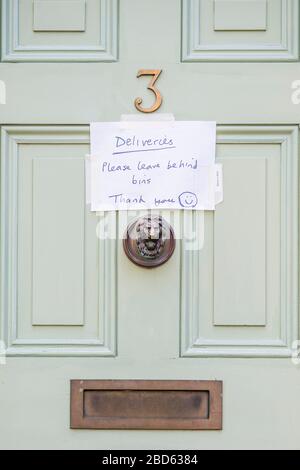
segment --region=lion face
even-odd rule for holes
[[[164,245],[162,221],[160,217],[155,218],[145,217],[137,226],[136,230],[137,232],[137,246],[141,256],[152,259],[157,257],[160,253]]]

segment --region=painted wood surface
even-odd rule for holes
[[[300,384],[297,369],[290,360],[294,341],[298,338],[298,127],[300,122],[300,108],[292,102],[293,82],[300,78],[298,2],[294,0],[236,0],[239,13],[233,19],[234,2],[226,0],[227,14],[220,16],[220,0],[88,0],[80,2],[63,26],[51,12],[49,18],[35,18],[32,0],[2,0],[0,79],[6,86],[6,105],[0,104],[1,125],[1,338],[8,348],[5,366],[0,365],[0,448],[299,448]],[[177,120],[216,120],[218,124],[217,160],[224,165],[224,202],[215,213],[170,215],[176,234],[189,227],[197,233],[200,251],[191,250],[187,239],[179,243],[170,261],[156,270],[143,270],[129,262],[115,233],[124,234],[128,221],[137,215],[93,214],[84,206],[84,156],[89,150],[89,124],[91,121],[119,121],[121,114],[135,114],[134,99],[141,95],[145,106],[151,106],[153,97],[146,92],[147,80],[135,78],[139,68],[164,69],[158,84],[165,100],[159,112],[172,112]],[[223,431],[94,431],[70,430],[70,379],[223,380]],[[109,229],[112,240],[95,237],[103,222]],[[252,15],[244,16],[241,3],[248,4]],[[46,1],[39,12],[42,16],[52,2]],[[279,397],[286,398],[284,407],[279,406]],[[85,3],[85,19],[79,4]]]

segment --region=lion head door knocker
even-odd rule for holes
[[[166,262],[173,254],[175,247],[175,243],[174,232],[171,226],[160,216],[154,216],[149,215],[139,218],[134,221],[128,226],[123,243],[124,249],[126,254],[131,261],[137,265],[150,268],[159,266]]]

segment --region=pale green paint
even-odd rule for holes
[[[85,0],[34,0],[33,5],[33,27],[34,31],[85,31],[86,19],[86,5]]]
[[[297,221],[298,217],[297,197],[298,193],[298,127],[265,127],[220,127],[218,137],[218,160],[224,164],[225,189],[224,198],[226,200],[226,186],[233,184],[233,176],[238,182],[236,186],[238,191],[242,177],[247,191],[255,193],[248,209],[237,190],[235,203],[233,207],[229,204],[233,188],[229,188],[229,200],[215,216],[210,213],[206,213],[205,228],[205,243],[201,252],[187,252],[183,258],[182,275],[182,321],[181,352],[184,357],[198,356],[203,357],[275,357],[290,357],[292,344],[298,337],[298,249]],[[253,230],[258,230],[257,224],[262,222],[261,208],[255,212],[254,207],[259,189],[256,183],[241,171],[241,163],[245,158],[247,163],[267,160],[267,176],[264,182],[265,199],[265,228],[262,232],[255,256],[264,255],[266,264],[258,262],[245,272],[243,287],[240,282],[243,277],[242,267],[238,268],[238,264],[244,261],[249,263],[249,252],[252,248]],[[249,307],[251,302],[259,300],[261,294],[261,283],[256,285],[256,277],[265,283],[265,316],[255,316],[255,309],[252,317]],[[237,291],[239,296],[242,288],[244,293],[244,302],[235,303],[232,297],[230,305],[224,301],[227,292],[231,295]],[[223,254],[224,244],[229,237],[230,231],[234,232],[232,236],[233,243],[240,246],[232,247]],[[233,217],[239,218],[239,211],[244,224],[243,237],[237,240],[240,221],[233,223]],[[231,263],[237,267],[239,275],[230,276],[230,254],[232,259]],[[232,174],[226,185],[227,161],[228,157]],[[222,322],[218,321],[214,311],[222,307]],[[228,211],[228,227],[224,222],[224,212]],[[238,158],[238,163],[233,170],[232,163],[233,158]],[[266,319],[266,326],[262,328],[262,318]],[[188,247],[189,241],[183,241],[183,247]],[[252,327],[238,327],[244,323]],[[254,277],[251,286],[249,276]],[[256,294],[250,292],[256,286]],[[248,217],[243,217],[246,209]],[[222,229],[215,234],[217,228]]]
[[[248,360],[236,359],[188,359],[174,360],[178,355],[177,340],[179,319],[177,310],[168,309],[163,312],[154,310],[151,319],[151,333],[147,321],[144,329],[142,315],[136,325],[137,312],[130,311],[127,315],[120,311],[119,330],[120,356],[116,359],[85,358],[64,358],[62,365],[52,358],[27,358],[20,363],[20,358],[9,358],[7,367],[1,367],[0,433],[1,437],[0,448],[41,449],[202,449],[299,449],[300,382],[299,371],[286,359],[271,360],[261,359]],[[69,379],[78,378],[125,378],[134,377],[140,379],[180,379],[203,378],[224,380],[224,431],[128,431],[81,431],[69,429]],[[128,286],[133,277],[123,260],[119,263],[122,282],[127,277]],[[137,352],[136,341],[138,327],[143,348]],[[285,397],[289,393],[282,409],[279,405],[279,397]],[[24,397],[30,397],[30,407],[28,402],[24,407]],[[146,288],[146,281],[141,279],[140,286]],[[153,347],[153,336],[159,338],[155,343],[155,351]]]
[[[230,7],[223,6],[224,0],[183,0],[182,39],[182,57],[183,61],[274,61],[294,61],[299,59],[299,23],[298,19],[299,9],[298,0],[269,0],[267,7],[267,28],[262,31],[256,31],[257,25],[261,27],[259,20],[254,21],[256,9],[260,11],[263,24],[265,23],[265,12],[263,4],[259,8],[259,3],[255,0],[248,1],[242,0],[235,2],[229,2]],[[217,21],[217,31],[214,26]]]
[[[214,0],[214,31],[254,31],[267,30],[267,0]]]
[[[47,1],[41,8],[40,3],[37,11],[33,9],[32,0],[2,0],[2,61],[11,62],[66,62],[70,61],[79,62],[112,62],[117,60],[118,54],[118,27],[119,23],[118,12],[118,0],[86,0],[86,16],[82,19],[82,6],[78,5],[74,10],[71,5],[63,12],[56,14],[51,3]],[[71,19],[67,22],[67,14],[71,7]],[[35,31],[35,25],[40,29],[46,29],[47,31]],[[64,29],[64,31],[55,31],[55,25],[58,30]]]
[[[214,276],[213,283],[214,287],[213,324],[217,326],[266,326],[266,267],[267,227],[266,218],[269,207],[266,207],[267,183],[267,158],[244,157],[241,153],[238,158],[228,158],[221,160],[223,164],[223,177],[226,188],[226,198],[224,202],[218,209],[214,218],[214,236],[213,245],[214,261],[213,270]],[[224,280],[228,280],[228,289],[224,284]],[[272,292],[271,297],[276,293]]]
[[[299,108],[291,103],[291,82],[300,76],[299,64],[227,63],[228,32],[220,33],[224,41],[224,50],[211,58],[225,63],[180,63],[181,2],[177,0],[120,0],[120,59],[118,63],[54,63],[0,64],[0,79],[7,81],[8,105],[0,107],[0,121],[3,126],[1,148],[1,334],[10,349],[6,366],[0,366],[0,446],[4,448],[278,448],[299,448],[300,383],[299,372],[289,358],[292,339],[299,337],[297,290],[298,138]],[[139,68],[164,68],[158,84],[165,100],[160,112],[174,112],[176,119],[215,119],[218,123],[218,156],[225,170],[224,206],[218,206],[216,215],[205,213],[204,246],[202,252],[185,251],[179,240],[172,260],[157,270],[142,270],[131,263],[124,254],[121,240],[98,242],[95,233],[99,218],[86,208],[83,218],[83,159],[89,148],[88,122],[92,121],[119,120],[121,114],[134,113],[133,101],[136,96],[145,96],[145,106],[153,101],[144,88],[148,80],[134,78]],[[69,429],[69,381],[74,378],[197,379],[224,380],[224,430],[219,432],[75,431]],[[69,324],[63,326],[47,305],[47,292],[40,299],[36,316],[54,324],[33,326],[32,293],[38,283],[53,290],[53,271],[60,247],[51,255],[51,239],[42,226],[41,211],[40,196],[46,199],[64,242],[71,226],[79,230],[67,249],[74,254],[67,277],[69,291],[83,273],[79,258],[84,255],[84,283],[74,295],[78,302],[73,313],[70,294],[60,317]],[[41,51],[9,51],[4,60],[86,60],[97,61],[106,56],[75,47],[73,32],[55,36],[49,52],[45,52],[49,34],[30,32],[27,9],[20,24],[25,42],[41,46]],[[289,13],[284,22],[274,0],[267,5],[278,27],[268,32],[270,40],[277,40],[280,22],[287,33],[287,49],[280,52],[267,50],[258,55],[260,60],[293,60],[297,57],[298,17]],[[223,260],[222,242],[229,243],[231,231],[236,242],[241,237],[241,246],[231,250],[232,267],[252,261],[247,249],[257,243],[252,268],[239,277],[234,270],[230,279]],[[72,172],[64,193],[61,179],[53,191],[44,173],[46,160],[58,173],[70,165]],[[176,214],[173,223],[177,234],[185,224],[192,226],[201,234],[203,214]],[[48,245],[49,272],[37,263],[34,277],[32,261],[44,247],[33,244],[34,232]],[[107,223],[112,233],[124,233],[127,221],[123,215],[107,214]],[[246,192],[249,216],[245,214],[245,198],[232,199],[242,183],[235,184],[246,169],[252,177],[242,189]],[[223,302],[223,289],[231,293],[237,286],[245,299],[239,310],[229,297]],[[96,41],[99,22],[95,13],[85,38]],[[73,49],[63,56],[53,49],[63,38]],[[42,178],[33,178],[32,161],[41,161]],[[253,297],[244,285],[254,279],[252,287],[257,295],[252,312],[250,306]],[[107,26],[114,48],[118,46],[112,23]],[[71,193],[78,202],[70,211],[65,206]],[[208,15],[206,24],[211,26],[210,41],[215,33],[213,15]],[[233,210],[242,213],[242,220],[234,222]],[[5,48],[12,38],[3,31]],[[254,58],[241,50],[241,60]],[[79,316],[81,295],[84,299],[84,308]],[[254,242],[251,238],[253,226],[257,226]],[[257,44],[261,32],[253,31]],[[293,3],[283,1],[282,5],[290,8]],[[279,398],[283,398],[285,406],[279,406]],[[63,267],[68,267],[62,252]]]
[[[43,325],[84,325],[84,280],[85,276],[84,267],[85,262],[84,243],[85,232],[83,223],[85,215],[84,189],[84,162],[82,158],[65,158],[58,154],[56,158],[47,158],[39,157],[27,160],[32,168],[32,199],[33,203],[32,214],[32,252],[32,326]],[[19,173],[19,180],[24,176]]]
[[[84,204],[84,157],[88,150],[89,133],[86,127],[17,127],[2,128],[2,224],[2,336],[8,348],[8,355],[61,355],[114,356],[116,348],[116,239],[99,242],[95,234],[99,220]],[[37,158],[44,159],[42,166],[51,161],[51,169],[61,163],[63,172],[70,166],[72,182],[63,187],[62,182],[50,187],[54,181],[50,180],[35,194],[33,164]],[[59,310],[62,300],[61,291],[53,298],[55,289],[62,288],[62,281],[67,287],[63,315]],[[81,316],[84,320],[84,327],[78,328],[78,313],[73,312],[73,301],[80,303],[75,307],[83,309]],[[110,225],[112,233],[116,230],[115,214],[107,213],[105,222]],[[66,202],[71,203],[70,196],[65,193],[72,191],[77,204],[67,210]],[[44,220],[40,220],[42,213],[41,201],[35,199],[46,197]],[[82,275],[83,283],[77,292],[74,285]],[[42,240],[33,238],[38,234],[44,236],[44,247],[47,253],[43,253]],[[48,215],[49,219],[49,228],[40,226]],[[53,262],[59,258],[56,280]],[[61,247],[54,245],[60,242],[54,234],[55,230],[60,234]],[[76,249],[80,252],[72,257],[70,251]],[[43,257],[47,256],[47,266],[42,265]],[[72,229],[77,231],[73,240],[70,234]],[[56,312],[52,315],[51,310],[56,302]],[[36,289],[44,289],[43,297]],[[78,161],[74,173],[74,158]],[[82,254],[85,260],[78,260]]]

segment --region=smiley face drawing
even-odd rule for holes
[[[195,193],[189,192],[182,192],[179,197],[179,201],[180,205],[184,208],[193,208],[197,205],[198,201],[198,199]]]

